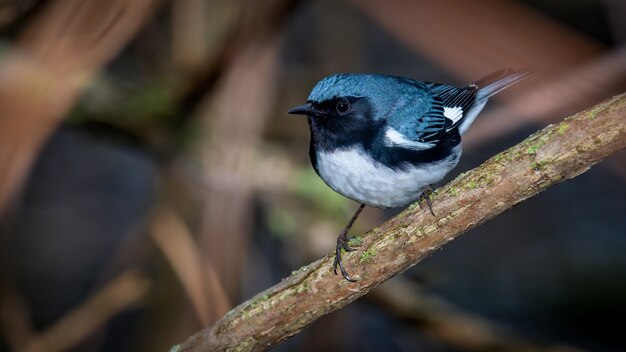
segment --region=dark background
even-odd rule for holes
[[[305,120],[285,114],[290,107],[303,103],[314,84],[325,75],[338,72],[375,72],[463,86],[503,67],[534,69],[532,77],[493,99],[466,136],[463,160],[448,178],[470,169],[541,128],[626,89],[626,6],[619,0],[570,0],[384,1],[184,0],[155,2],[150,13],[114,55],[101,64],[47,136],[27,174],[12,186],[16,194],[2,211],[0,226],[0,351],[163,351],[216,320],[232,307],[328,252],[357,204],[331,191],[316,175],[308,161],[308,128]],[[325,317],[275,349],[279,351],[438,351],[567,350],[620,351],[626,349],[621,321],[626,313],[626,155],[622,151],[573,180],[557,185],[459,238],[413,268],[344,309]],[[10,54],[29,44],[28,30],[61,1],[0,1],[0,67]],[[361,234],[395,213],[367,208],[351,232]],[[6,136],[22,117],[4,113]],[[71,33],[47,39],[52,47],[75,39]],[[38,88],[34,83],[25,96],[36,105]],[[0,112],[10,111],[11,101],[0,99]],[[96,6],[93,0],[79,6]],[[56,89],[68,83],[61,78]]]

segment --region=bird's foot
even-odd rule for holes
[[[335,252],[335,256],[333,266],[333,270],[336,276],[337,272],[337,267],[338,265],[343,276],[347,281],[354,282],[357,280],[351,278],[346,271],[343,265],[341,254],[342,249],[347,252],[354,251],[349,245],[347,235],[351,227],[358,217],[361,212],[365,206],[364,204],[361,204],[355,212],[350,220],[344,229],[340,234],[337,239],[337,243]]]
[[[425,201],[432,215],[435,216],[435,215],[432,209],[432,202],[430,198],[431,193],[432,194],[437,194],[433,190],[431,185],[428,185],[428,186],[424,188],[420,196],[417,201],[421,209],[423,209],[422,202]]]
[[[342,259],[341,253],[342,249],[347,252],[355,251],[349,246],[347,236],[347,231],[344,230],[337,238],[337,242],[334,261],[333,266],[333,272],[337,275],[337,266],[339,266],[342,275],[346,280],[351,282],[355,282],[356,280],[350,277],[346,271],[343,264]]]

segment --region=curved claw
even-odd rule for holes
[[[333,272],[337,275],[337,266],[339,266],[342,276],[348,281],[352,282],[356,282],[356,280],[350,277],[346,271],[343,265],[341,254],[342,249],[348,252],[355,251],[348,244],[347,234],[353,224],[359,215],[362,210],[365,206],[364,204],[361,204],[352,217],[344,229],[337,238],[337,243],[335,251],[335,255],[333,265]]]
[[[341,250],[342,248],[347,251],[351,251],[354,249],[349,248],[347,244],[348,243],[342,243],[338,241],[336,248],[334,261],[333,266],[333,271],[337,276],[337,266],[339,266],[342,276],[348,281],[352,282],[356,282],[357,281],[349,276],[349,275],[344,268],[341,256]]]
[[[425,188],[420,196],[417,201],[421,209],[423,209],[422,202],[423,201],[425,201],[428,206],[429,209],[432,216],[436,216],[435,215],[432,209],[432,202],[430,198],[431,194],[435,193],[432,189],[430,185],[426,188]]]
[[[351,248],[348,244],[348,242],[341,242],[339,244],[344,251],[349,252],[355,251],[357,249]]]

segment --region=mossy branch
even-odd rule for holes
[[[193,335],[188,340],[172,349],[176,351],[253,351],[264,350],[294,335],[320,317],[344,306],[367,293],[374,287],[414,265],[445,244],[458,236],[503,212],[507,209],[555,184],[579,175],[609,155],[626,147],[626,92],[568,118],[558,125],[551,125],[529,137],[519,144],[493,157],[478,167],[462,175],[437,191],[433,198],[434,216],[414,205],[364,236],[358,251],[344,254],[344,261],[358,281],[351,283],[332,273],[332,254],[301,268],[283,281],[236,307],[212,326]],[[368,260],[362,260],[365,253]]]

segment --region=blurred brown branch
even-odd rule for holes
[[[202,138],[195,143],[193,150],[175,154],[169,165],[174,170],[179,164],[191,159],[203,169],[194,169],[192,178],[198,178],[203,187],[192,191],[188,190],[188,179],[181,179],[185,192],[175,187],[170,195],[173,199],[192,198],[193,210],[175,212],[182,214],[199,213],[203,215],[199,223],[185,216],[179,217],[171,210],[157,210],[152,235],[180,282],[193,307],[181,311],[180,321],[192,322],[177,339],[197,329],[215,321],[231,308],[231,302],[240,300],[241,267],[245,261],[253,186],[250,182],[253,172],[250,163],[254,161],[254,152],[262,136],[271,106],[274,102],[277,62],[281,29],[299,0],[241,1],[220,0],[211,2],[191,0],[173,3],[172,21],[179,25],[173,25],[172,47],[173,63],[184,79],[174,97],[174,110],[165,118],[178,129],[190,122]],[[171,324],[164,321],[159,330],[172,334]],[[178,137],[165,141],[165,148],[178,148],[170,143],[177,143]],[[194,46],[203,41],[211,48],[206,52]],[[155,307],[156,315],[163,316],[163,307]],[[208,33],[197,27],[210,27]]]
[[[206,92],[192,116],[200,120],[203,133],[206,137],[198,146],[206,187],[202,199],[204,206],[198,239],[203,261],[212,273],[216,273],[219,284],[231,299],[238,297],[241,278],[241,270],[245,257],[253,188],[250,184],[254,152],[261,137],[274,100],[276,76],[278,67],[279,29],[287,18],[287,14],[297,1],[290,0],[252,2],[252,8],[245,11],[246,21],[238,27],[236,42],[227,44],[215,61],[206,66],[207,71],[200,77],[207,80],[196,87],[205,89],[214,84],[214,90]],[[210,308],[209,322],[214,322],[232,307],[217,303]],[[256,28],[249,27],[251,23],[258,23]],[[251,14],[251,9],[259,12]]]
[[[142,300],[148,292],[150,283],[138,270],[129,270],[114,279],[75,309],[67,313],[57,322],[38,335],[32,337],[21,351],[26,352],[35,352],[44,351],[48,352],[63,351],[73,347],[100,327],[117,314]]]
[[[30,308],[24,297],[17,292],[14,287],[8,285],[3,288],[3,292],[0,298],[0,333],[11,350],[17,351],[28,343],[35,335],[35,329],[30,318],[31,315]]]
[[[207,95],[211,93],[232,65],[239,60],[239,56],[251,47],[266,45],[265,43],[274,41],[296,7],[303,0],[273,0],[269,1],[247,1],[242,4],[237,2],[228,2],[229,7],[243,7],[236,18],[235,25],[231,25],[224,35],[220,43],[213,50],[208,63],[190,68],[193,74],[183,88],[178,98],[178,109],[170,118],[175,125],[183,125],[194,113],[197,108],[206,101]]]
[[[207,5],[207,1],[203,0],[180,0],[172,2],[172,62],[184,72],[192,75],[198,68],[203,67],[208,55],[208,42],[207,37],[209,33],[206,21]]]
[[[483,74],[505,67],[524,67],[533,69],[535,73],[528,81],[539,81],[545,77],[561,74],[587,61],[603,51],[603,45],[538,13],[516,1],[506,0],[490,0],[474,1],[452,0],[433,1],[423,0],[392,0],[383,2],[371,0],[350,0],[350,2],[369,16],[383,28],[396,37],[408,47],[428,58],[464,81],[471,82]],[[511,93],[525,88],[519,85],[500,98],[512,97]]]
[[[345,259],[358,281],[350,283],[333,274],[330,270],[333,258],[329,255],[302,268],[278,284],[241,304],[212,326],[192,336],[176,349],[180,351],[220,351],[234,349],[250,351],[264,350],[299,332],[318,318],[342,307],[367,293],[382,282],[402,272],[463,233],[496,216],[516,204],[535,195],[553,185],[581,174],[609,155],[626,147],[626,94],[622,94],[575,115],[556,125],[551,125],[529,137],[521,143],[494,157],[440,189],[433,200],[434,217],[414,205],[366,235],[358,251],[346,254]]]
[[[207,137],[199,147],[207,186],[203,201],[205,205],[201,233],[198,240],[204,256],[211,267],[215,268],[226,291],[231,297],[236,296],[239,289],[241,274],[241,266],[245,259],[246,237],[253,186],[249,183],[250,178],[253,152],[261,136],[273,101],[276,66],[277,42],[272,42],[252,42],[235,60],[226,72],[216,97],[200,109]],[[213,316],[211,321],[217,320],[227,309]]]
[[[401,318],[416,321],[420,329],[440,341],[461,351],[531,351],[572,352],[581,350],[569,346],[542,343],[522,338],[507,330],[478,316],[467,313],[442,299],[426,292],[420,285],[400,277],[396,277],[374,289],[367,297],[379,303]]]
[[[464,139],[464,147],[468,148],[512,132],[528,123],[536,122],[541,125],[558,121],[558,117],[586,108],[604,99],[608,96],[620,93],[626,83],[626,45],[616,49],[575,68],[563,75],[534,86],[516,95],[515,100],[496,108],[487,111],[480,117]]]
[[[44,13],[33,21],[4,58],[0,65],[0,171],[0,212],[2,212],[10,199],[17,191],[40,147],[71,107],[94,73],[120,50],[140,28],[144,20],[159,0],[146,0],[130,1],[62,0],[51,3]]]
[[[169,208],[162,206],[154,210],[151,223],[151,235],[157,246],[163,253],[175,272],[191,302],[198,317],[203,326],[209,324],[209,318],[211,314],[211,309],[215,310],[212,315],[225,312],[231,305],[222,285],[212,267],[203,261],[196,242],[183,221]]]

